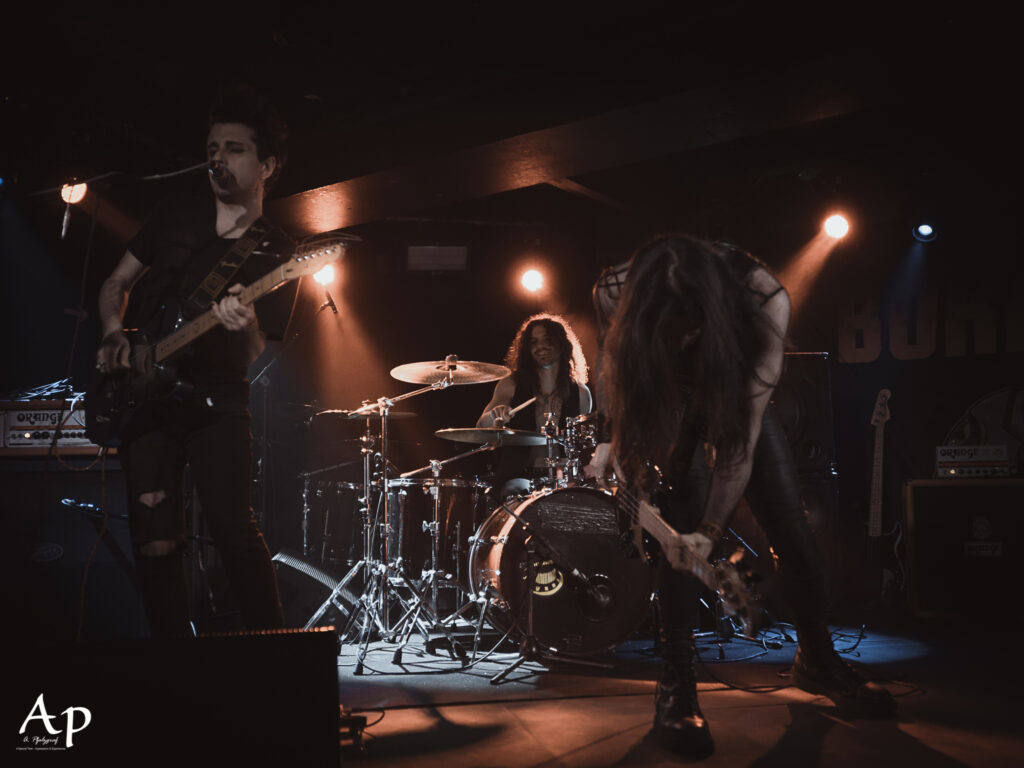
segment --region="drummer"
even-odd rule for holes
[[[540,313],[527,318],[520,327],[505,356],[505,364],[511,371],[510,375],[498,381],[492,397],[477,422],[477,428],[503,427],[538,432],[542,431],[550,413],[556,424],[563,425],[566,418],[590,413],[592,409],[592,396],[587,386],[588,368],[579,340],[567,321],[559,315]],[[531,490],[534,480],[547,475],[547,447],[541,446],[532,448],[502,447],[497,470],[496,487],[502,488],[499,498]],[[510,411],[534,397],[534,402],[510,416]]]

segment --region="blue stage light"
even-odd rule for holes
[[[929,242],[935,239],[936,235],[935,228],[925,222],[913,228],[913,237],[920,242]]]

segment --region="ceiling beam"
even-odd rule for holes
[[[536,131],[317,188],[267,203],[268,212],[279,224],[297,235],[325,232],[405,214],[439,208],[469,200],[577,176],[807,124],[860,111],[870,104],[877,78],[867,62],[848,57],[832,57],[713,85],[558,126]]]

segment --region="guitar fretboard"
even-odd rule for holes
[[[207,311],[190,321],[155,344],[153,358],[156,363],[163,361],[188,345],[217,325],[218,321],[212,310]],[[242,290],[238,297],[241,303],[250,304],[286,281],[283,265],[274,269]]]

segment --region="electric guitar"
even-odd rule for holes
[[[151,345],[145,333],[127,332],[132,343],[130,369],[98,375],[87,390],[85,401],[86,409],[86,432],[91,441],[102,446],[117,446],[142,420],[141,412],[147,403],[172,397],[188,389],[188,385],[178,380],[172,358],[219,323],[211,309],[187,322],[177,321],[173,330]],[[314,273],[340,258],[345,248],[345,240],[337,239],[317,243],[296,252],[292,259],[278,266],[242,290],[238,297],[242,303],[248,305],[286,283],[301,276]]]
[[[679,561],[668,558],[673,569],[693,575],[721,600],[724,612],[738,623],[744,636],[752,637],[760,630],[762,611],[749,589],[750,576],[741,573],[742,549],[728,559],[713,564],[682,543],[677,543],[675,539],[677,532],[665,521],[657,507],[620,485],[615,496],[618,509],[625,515],[625,521],[632,526],[635,546],[642,556],[647,556],[643,536],[645,531],[657,541],[664,553],[681,551],[682,556]]]
[[[881,568],[883,596],[895,591],[902,590],[905,582],[903,565],[899,557],[897,548],[902,537],[902,526],[897,521],[889,531],[883,532],[882,526],[883,465],[884,425],[890,419],[889,402],[891,398],[891,390],[883,389],[878,393],[870,422],[875,428],[872,474],[867,529],[869,562]],[[893,559],[897,568],[889,568]],[[891,559],[886,552],[891,548],[892,554]]]

